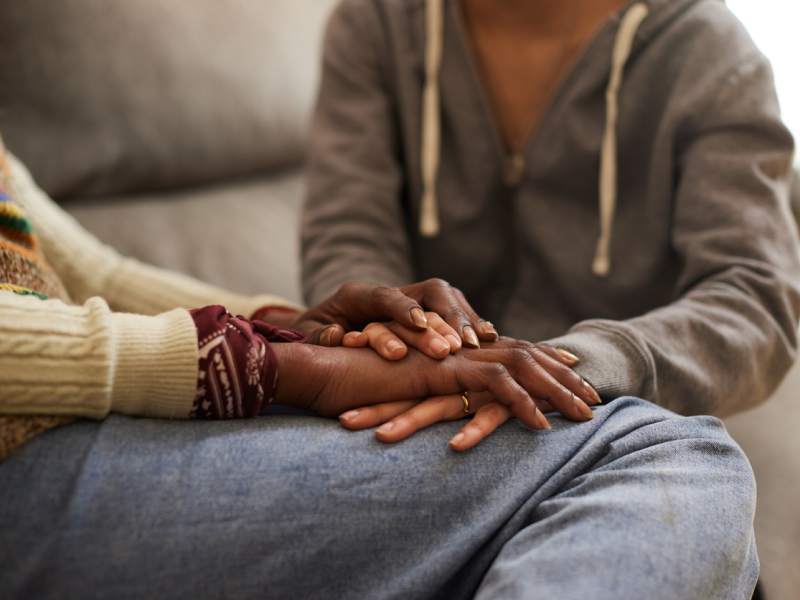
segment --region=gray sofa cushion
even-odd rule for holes
[[[98,199],[77,199],[64,202],[62,206],[90,231],[125,255],[137,258],[147,263],[182,272],[227,289],[244,294],[273,293],[299,303],[301,299],[299,280],[299,209],[304,191],[302,173],[297,169],[272,176],[248,179],[197,189]]]
[[[26,163],[41,186],[54,197],[125,192],[200,183],[261,172],[300,161],[303,152],[305,127],[315,92],[322,29],[335,0],[225,0],[17,0],[0,3],[0,127],[7,146]]]
[[[770,401],[754,409],[724,419],[726,427],[748,456],[756,475],[757,487],[757,506],[754,524],[757,548],[761,564],[761,579],[767,600],[795,600],[800,597],[800,571],[797,567],[800,556],[800,511],[796,500],[800,497],[800,437],[797,433],[800,422],[800,363],[798,361]]]

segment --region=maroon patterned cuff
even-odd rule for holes
[[[308,339],[301,332],[281,329],[260,321],[253,322],[241,316],[234,317],[221,306],[209,306],[188,311],[192,317],[198,332],[199,361],[197,390],[190,418],[230,418],[253,417],[267,404],[273,400],[277,381],[277,357],[269,342],[282,343],[305,343]]]

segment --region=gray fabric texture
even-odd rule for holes
[[[114,415],[101,422],[79,422],[42,434],[0,465],[0,574],[5,600],[116,599],[445,600],[549,600],[688,599],[749,600],[759,569],[752,536],[755,484],[748,461],[714,417],[681,418],[646,401],[626,398],[595,408],[596,418],[579,424],[553,414],[551,431],[533,432],[514,419],[470,451],[454,454],[445,442],[462,425],[458,422],[439,423],[398,444],[380,444],[370,431],[348,432],[333,420],[314,417],[270,417],[241,421],[159,421]]]
[[[321,89],[312,128],[307,204],[303,220],[303,286],[307,301],[318,302],[350,278],[394,286],[438,276],[460,288],[481,316],[494,322],[501,334],[559,345],[582,358],[577,370],[605,396],[638,395],[683,414],[730,414],[764,401],[775,390],[795,359],[800,311],[800,267],[795,230],[790,220],[788,186],[794,140],[781,122],[769,64],[721,0],[647,0],[651,12],[638,31],[620,89],[618,135],[619,192],[611,246],[612,270],[607,279],[593,276],[591,266],[599,234],[598,169],[611,52],[619,24],[619,14],[606,21],[567,73],[525,151],[526,166],[520,185],[510,189],[503,184],[504,153],[482,93],[454,1],[447,1],[441,76],[442,151],[437,186],[442,234],[424,239],[417,234],[420,192],[420,102],[423,80],[424,10],[419,0],[343,0],[330,21],[325,44]]]
[[[316,84],[320,33],[334,0],[278,0],[178,1],[29,0],[0,3],[0,20],[5,34],[0,38],[0,127],[7,145],[30,169],[40,186],[54,197],[127,192],[193,184],[263,172],[298,162],[304,153],[306,126]]]
[[[266,177],[221,183],[196,189],[102,198],[74,199],[61,206],[102,241],[112,246],[124,255],[134,257],[147,263],[181,272],[226,289],[243,294],[273,293],[300,304],[299,275],[299,209],[304,189],[301,171],[293,170]]]

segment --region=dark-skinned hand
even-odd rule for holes
[[[525,424],[535,429],[549,428],[548,423],[526,389],[540,389],[541,372],[526,353],[507,349],[465,350],[436,361],[411,348],[403,361],[386,361],[371,349],[329,348],[304,344],[273,344],[278,360],[279,377],[274,402],[304,408],[323,416],[334,417],[354,408],[383,403],[402,401],[418,401],[429,397],[460,393],[465,390],[475,394],[486,392]]]
[[[498,336],[492,325],[478,316],[472,309],[460,291],[439,278],[426,281],[402,287],[374,286],[358,282],[345,283],[333,296],[298,316],[281,313],[268,313],[264,319],[277,326],[300,330],[308,336],[310,343],[328,347],[344,345],[352,348],[370,346],[387,360],[399,360],[405,356],[410,345],[431,357],[440,359],[465,347],[478,347],[481,341],[496,341]]]
[[[350,411],[340,416],[340,421],[347,429],[358,430],[378,426],[375,437],[384,442],[395,442],[406,438],[415,432],[436,422],[460,419],[472,415],[472,419],[449,442],[454,450],[462,451],[473,447],[513,415],[508,406],[498,401],[489,392],[469,393],[469,414],[465,413],[461,394],[436,395],[422,400],[408,400],[378,404]],[[600,397],[594,389],[571,369],[579,360],[569,352],[541,344],[534,344],[509,338],[501,338],[495,342],[484,343],[475,353],[502,350],[517,356],[530,369],[518,379],[531,396],[541,412],[559,412],[571,420],[584,421],[594,417],[589,406],[601,403]],[[512,368],[512,376],[517,376]],[[522,359],[526,355],[530,360]]]

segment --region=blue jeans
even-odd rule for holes
[[[19,598],[158,598],[401,599],[639,599],[750,598],[759,570],[752,530],[756,488],[748,461],[715,417],[683,418],[639,399],[623,398],[595,409],[596,419],[580,424],[550,415],[553,431],[533,432],[514,419],[471,451],[457,455],[445,444],[463,422],[438,424],[395,446],[378,443],[371,432],[348,432],[330,419],[292,416],[221,422],[171,422],[113,416],[102,422],[80,422],[43,434],[0,465],[0,598]]]

